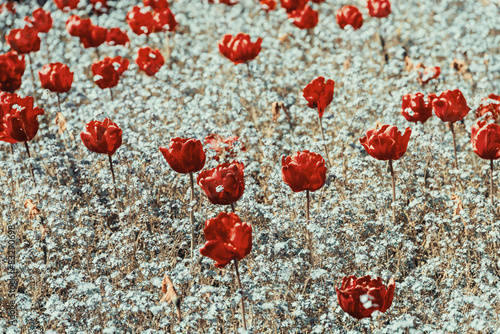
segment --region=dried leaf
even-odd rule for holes
[[[283,102],[273,102],[272,105],[273,122],[277,122],[277,120],[280,114],[280,109],[281,111],[282,109],[286,116],[289,121],[291,120],[290,114],[289,114],[287,109]]]
[[[464,74],[468,71],[468,67],[465,62],[466,61],[459,60],[455,58],[454,58],[451,64],[451,68],[455,69],[456,70],[458,74]]]
[[[160,302],[171,302],[176,308],[176,313],[179,321],[181,321],[180,300],[176,291],[170,278],[165,274],[162,283],[162,291],[164,295],[161,299]]]
[[[55,122],[59,127],[59,134],[61,134],[66,130],[66,126],[67,122],[64,116],[59,112],[58,112],[56,117]]]
[[[347,70],[350,68],[351,63],[350,59],[346,59],[343,64],[344,69]]]
[[[405,70],[408,72],[410,72],[414,70],[414,66],[413,61],[409,58],[411,57],[405,56]]]
[[[455,207],[453,215],[455,216],[460,215],[460,212],[464,209],[463,204],[459,196],[455,194],[452,194],[451,197],[452,200],[455,201],[456,201],[456,207]]]
[[[36,215],[40,214],[40,211],[30,198],[24,202],[24,207],[29,209],[29,214],[28,218],[31,220],[35,218],[36,216]]]
[[[281,43],[287,42],[289,38],[289,37],[294,36],[290,33],[285,33],[285,34],[281,36],[278,38]]]

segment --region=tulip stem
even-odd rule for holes
[[[490,165],[491,169],[490,176],[490,191],[491,201],[491,205],[494,206],[494,192],[493,181],[494,163],[493,159],[490,159]]]
[[[11,151],[11,155],[14,155],[14,145],[12,142],[10,145]]]
[[[235,211],[234,203],[232,203],[230,204],[233,214]]]
[[[309,189],[306,189],[306,220],[307,224],[306,227],[308,240],[309,252],[310,261],[311,267],[313,264],[312,244],[312,237],[311,233],[307,228],[309,224],[310,220],[310,213],[309,215],[310,207],[310,193]]]
[[[452,122],[450,122],[450,127],[452,134],[454,148],[455,162],[456,167],[458,170],[458,161],[457,157],[456,142],[454,127],[454,123]]]
[[[113,166],[112,157],[109,153],[108,155],[110,164],[110,166],[112,177],[114,187],[114,191],[115,199],[117,198],[117,194],[115,178],[114,170]]]
[[[318,114],[319,123],[321,131],[322,138],[324,145],[325,153],[329,166],[330,164],[329,153],[325,139],[324,132],[322,124],[322,119]]]
[[[395,174],[394,172],[392,159],[389,159],[389,167],[391,175],[392,190],[392,194],[393,202],[392,200],[393,206],[393,220],[395,224],[396,222],[396,215],[395,208],[394,204],[396,200],[395,185]]]
[[[62,112],[61,107],[60,99],[60,95],[61,94],[57,93],[57,99],[59,111],[60,113]]]
[[[381,31],[379,31],[380,43],[381,43],[382,51],[384,55],[385,63],[387,64],[389,60],[389,57],[386,48],[386,43]]]
[[[239,292],[241,296],[241,303],[242,317],[242,321],[244,330],[247,330],[246,324],[245,313],[245,309],[243,295],[242,287],[241,283],[240,278],[238,267],[238,261],[235,257],[234,260],[234,266],[236,274],[237,281],[238,287],[240,291]]]
[[[195,231],[194,220],[194,211],[192,207],[190,212],[191,230],[191,260],[193,259],[194,255],[194,235]],[[190,205],[194,200],[194,182],[193,173],[189,173],[190,177],[191,196],[190,197]]]
[[[30,69],[32,80],[33,91],[33,95],[34,103],[37,104],[36,92],[35,79],[34,73],[33,70],[34,65],[31,57],[30,53],[28,53],[28,57],[30,64]]]
[[[33,167],[30,161],[30,173],[32,177],[35,187],[37,186],[36,184],[36,180],[34,176]],[[25,147],[27,152],[28,157],[31,158],[30,152],[27,140],[25,143]]]
[[[110,96],[111,100],[114,101],[113,93],[111,88],[109,88]]]

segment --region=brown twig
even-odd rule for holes
[[[396,215],[395,208],[394,204],[396,200],[395,185],[395,174],[394,172],[392,159],[389,159],[389,167],[391,175],[392,190],[392,194],[393,202],[392,200],[393,212],[393,222],[396,223]]]

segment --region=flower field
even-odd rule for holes
[[[0,7],[0,333],[499,333],[500,317],[500,3],[492,0],[113,0],[61,0],[3,1]]]

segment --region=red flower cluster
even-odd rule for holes
[[[40,50],[40,45],[41,41],[38,35],[38,31],[35,27],[26,25],[23,29],[14,29],[10,31],[8,35],[5,36],[8,43],[14,51],[20,54],[26,54],[31,52],[35,52]]]
[[[212,204],[227,205],[235,202],[240,199],[243,194],[245,186],[244,181],[244,167],[243,163],[235,162],[230,163],[224,163],[211,170],[205,170],[200,173],[197,178],[197,183],[203,190]]]
[[[39,8],[34,11],[33,12],[32,17],[26,17],[25,20],[26,21],[32,24],[34,28],[38,30],[38,32],[45,33],[46,33],[51,29],[53,22],[51,16],[50,11],[45,11],[41,8]]]
[[[308,101],[308,107],[313,108],[317,108],[320,118],[322,117],[327,106],[332,102],[333,98],[335,82],[330,79],[325,82],[325,77],[319,77],[313,80],[304,88],[303,93],[304,98]]]
[[[20,88],[22,81],[22,77],[24,73],[25,69],[25,63],[24,56],[19,56],[15,51],[10,51],[10,52],[0,55],[0,91],[13,92],[19,88]]]
[[[360,142],[364,147],[367,153],[379,160],[396,160],[402,157],[406,151],[411,133],[411,128],[406,128],[403,136],[396,126],[384,125],[379,129],[371,129],[366,132],[366,136],[360,139]]]
[[[87,124],[84,131],[81,132],[80,136],[84,144],[91,152],[113,155],[122,143],[122,131],[117,124],[112,122],[109,118],[105,118],[103,122],[97,121],[92,121]]]
[[[220,40],[218,44],[219,50],[224,56],[230,60],[235,64],[239,64],[255,59],[261,51],[262,38],[259,37],[255,43],[252,43],[248,34],[239,33],[238,35],[234,36],[227,34]]]
[[[174,15],[170,9],[171,8],[158,8],[160,9],[155,9],[153,16],[154,26],[155,31],[170,31],[170,32],[174,31],[177,25],[177,23]]]
[[[164,64],[165,62],[163,57],[159,50],[157,49],[154,50],[148,47],[143,47],[138,50],[138,56],[135,61],[138,66],[141,70],[145,71],[148,76],[154,76]]]
[[[459,89],[454,90],[449,90],[444,92],[438,97],[432,101],[432,105],[436,116],[440,118],[444,122],[456,122],[462,120],[468,113],[471,110],[468,106],[465,98]]]
[[[138,35],[144,34],[148,35],[153,32],[164,31],[174,31],[177,25],[174,15],[168,6],[168,4],[164,8],[160,2],[159,7],[154,7],[154,13],[143,8],[136,6],[132,8],[132,10],[127,13],[127,21],[132,30]],[[168,28],[164,29],[166,25]]]
[[[129,60],[118,56],[114,58],[105,57],[104,60],[94,62],[91,68],[94,78],[95,83],[102,89],[114,87],[118,84],[120,77],[129,66]]]
[[[34,138],[39,128],[39,125],[37,117],[44,114],[44,110],[37,107],[34,108],[33,98],[28,96],[22,99],[19,95],[0,92],[0,140],[11,143],[29,141]]]
[[[290,157],[282,156],[282,177],[284,182],[289,185],[292,191],[299,192],[306,190],[313,192],[319,189],[324,185],[326,177],[325,159],[320,155],[306,150],[307,151],[299,152]]]
[[[314,10],[309,6],[307,6],[295,10],[288,14],[289,19],[293,20],[294,25],[301,29],[310,29],[314,28],[317,24],[319,19],[318,18],[318,12]]]
[[[241,142],[238,136],[230,136],[225,138],[218,134],[209,134],[205,139],[205,143],[210,145],[210,148],[216,151],[217,155],[215,158],[215,160],[219,161],[220,157],[227,158],[225,159],[233,158],[237,155],[237,151],[235,145],[237,142],[240,144],[239,151],[246,151],[245,145]]]
[[[66,22],[66,29],[71,36],[79,37],[84,35],[90,28],[92,24],[90,19],[89,18],[83,19],[76,15],[71,15]]]
[[[97,47],[102,44],[107,40],[107,29],[99,26],[93,25],[90,19],[82,19],[76,15],[72,15],[66,22],[66,29],[70,35],[75,36],[80,38],[80,42],[83,44],[84,48]]]
[[[500,118],[500,95],[490,94],[487,99],[483,99],[476,112],[476,117],[478,118],[484,116],[486,121],[490,120],[494,120],[496,123]],[[492,101],[491,103],[487,103],[488,99]]]
[[[252,248],[252,226],[242,222],[240,218],[234,213],[229,213],[221,212],[217,217],[207,220],[205,224],[204,234],[207,241],[205,245],[200,250],[201,254],[214,260],[218,268],[223,268],[233,260],[242,260],[245,256],[249,254]]]
[[[62,93],[68,92],[70,90],[73,80],[73,72],[71,72],[68,66],[59,62],[44,65],[43,67],[39,72],[39,77],[41,82],[41,86],[45,89],[47,89],[53,92]]]
[[[435,96],[434,94],[428,96],[428,102],[426,103],[424,99],[424,94],[420,93],[414,94],[407,94],[403,96],[402,101],[402,114],[408,121],[416,123],[418,122],[425,123],[432,115],[432,101]]]
[[[294,11],[302,9],[307,5],[308,0],[280,0],[281,6],[281,7],[285,9],[288,14],[289,14]]]
[[[174,171],[184,174],[198,172],[203,168],[205,164],[206,158],[201,141],[193,138],[178,138],[172,138],[168,148],[160,147],[160,150],[167,162]]]
[[[491,160],[495,160],[500,158],[500,126],[494,123],[488,124],[483,121],[478,121],[477,124],[474,124],[471,129],[471,143],[474,151],[477,155],[483,159]]]
[[[361,13],[357,7],[353,6],[345,6],[336,11],[336,20],[342,30],[348,25],[352,26],[356,30],[362,27],[363,21],[363,17]]]
[[[125,46],[129,41],[128,35],[124,31],[119,28],[110,28],[107,33],[106,38],[106,42],[110,45],[121,45]]]
[[[80,0],[54,0],[54,2],[59,9],[63,11],[66,11],[76,9],[78,5],[79,1]]]
[[[335,287],[339,304],[344,311],[356,319],[369,318],[374,311],[385,312],[391,307],[394,296],[395,286],[395,279],[390,279],[386,289],[380,277],[373,279],[368,275],[358,278],[353,275],[343,278],[341,289]]]
[[[386,17],[391,14],[391,4],[389,0],[368,0],[367,5],[369,11],[369,15],[373,17],[382,18]]]

